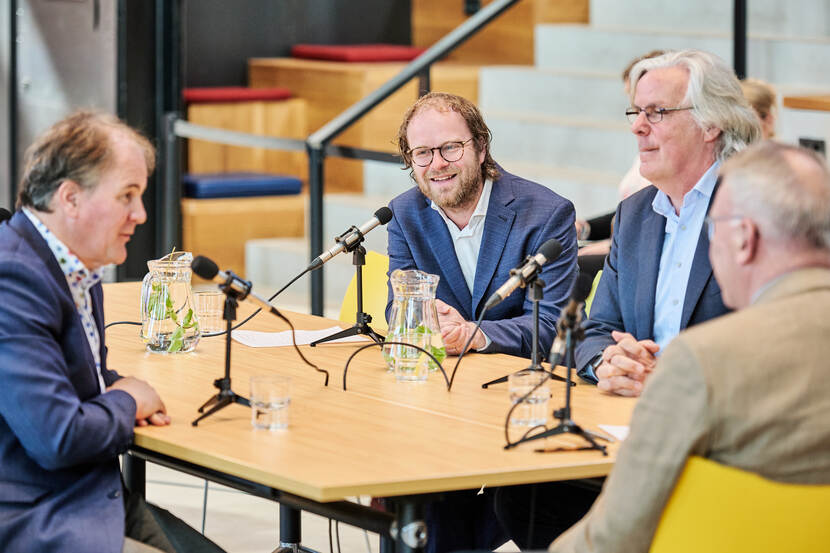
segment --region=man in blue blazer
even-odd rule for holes
[[[554,237],[562,245],[562,253],[543,267],[544,296],[540,304],[539,346],[542,353],[548,351],[555,336],[555,325],[576,275],[576,243],[573,203],[542,186],[508,173],[496,165],[490,154],[490,133],[478,109],[468,100],[450,94],[431,93],[418,100],[406,114],[398,136],[400,152],[417,186],[395,198],[390,205],[394,216],[388,227],[389,270],[416,269],[441,276],[437,290],[439,322],[448,353],[457,355],[469,337],[487,300],[510,277],[509,270],[521,265],[527,256],[536,254],[542,244]],[[472,349],[485,352],[501,352],[529,357],[532,349],[532,304],[523,291],[516,291],[486,313],[484,320],[472,343]],[[393,297],[390,284],[388,317]]]
[[[719,162],[760,137],[759,122],[743,96],[735,73],[719,58],[703,51],[685,50],[638,62],[631,72],[631,108],[626,110],[640,149],[641,174],[654,184],[625,200],[618,206],[611,251],[606,261],[585,328],[585,340],[576,348],[576,363],[582,377],[597,382],[601,389],[623,395],[638,396],[660,350],[682,329],[726,313],[708,258],[708,240],[703,223],[715,189]]]
[[[16,214],[0,227],[0,410],[0,542],[3,552],[126,551],[220,551],[193,531],[168,535],[162,520],[180,529],[185,525],[166,512],[147,504],[137,495],[125,497],[118,460],[132,440],[134,425],[164,425],[170,423],[162,400],[146,382],[130,377],[121,377],[107,367],[100,267],[126,260],[126,245],[137,226],[147,220],[141,198],[155,158],[150,142],[112,116],[82,111],[54,125],[29,149]]]

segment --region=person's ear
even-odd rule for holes
[[[58,208],[69,216],[72,217],[76,216],[79,210],[83,190],[76,182],[70,179],[65,179],[59,185],[53,197],[53,209]]]
[[[721,129],[714,127],[710,127],[704,130],[704,142],[712,142],[716,140],[722,133]]]
[[[748,265],[753,261],[757,254],[759,243],[759,230],[756,224],[750,219],[743,219],[739,222],[738,229],[740,230],[733,235],[736,241],[736,261],[741,265]]]

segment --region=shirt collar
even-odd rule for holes
[[[81,260],[73,253],[69,249],[63,242],[58,239],[38,217],[27,208],[21,209],[46,242],[57,261],[63,273],[69,282],[77,282],[82,288],[87,289],[91,287],[101,280],[101,273],[97,270],[91,270],[87,269]]]
[[[684,196],[683,205],[686,205],[687,199],[696,191],[695,195],[706,199],[708,204],[714,190],[720,165],[720,161],[715,161],[705,173],[701,177],[690,191]],[[652,202],[653,211],[669,219],[676,216],[674,207],[671,202],[667,194],[658,188],[658,190]]]
[[[486,179],[478,202],[467,226],[469,227],[474,225],[479,220],[485,217],[489,206],[489,201],[492,189],[492,182],[490,179]],[[438,212],[448,224],[453,223],[445,213],[442,208],[438,206],[432,199],[430,202],[430,207]]]

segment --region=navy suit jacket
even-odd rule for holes
[[[0,414],[0,547],[5,552],[121,552],[124,540],[124,512],[122,486],[117,454],[124,452],[132,439],[136,404],[129,394],[117,390],[101,394],[93,356],[64,276],[48,245],[22,212],[18,212],[6,223],[0,225]],[[102,372],[107,387],[120,377],[106,368],[101,284],[91,288],[94,315],[101,341]]]
[[[415,269],[440,276],[437,297],[453,307],[467,320],[476,320],[490,295],[509,278],[509,270],[522,264],[528,255],[534,255],[542,244],[553,237],[562,244],[562,252],[557,259],[546,264],[540,274],[544,282],[544,297],[540,304],[540,352],[546,357],[555,336],[555,325],[577,274],[576,256],[577,248],[574,223],[575,213],[571,202],[540,185],[500,170],[502,175],[493,183],[474,280],[474,290],[470,291],[455,254],[453,243],[445,222],[426,197],[415,187],[400,195],[389,204],[394,216],[388,227],[389,271]],[[501,303],[487,312],[481,328],[492,341],[486,352],[501,352],[529,357],[532,349],[532,305],[524,290],[517,290]],[[390,284],[386,314],[388,320],[393,297]]]
[[[584,367],[607,346],[615,343],[611,335],[611,330],[620,330],[630,333],[638,340],[653,339],[654,309],[658,273],[665,233],[666,219],[652,210],[652,202],[657,192],[657,187],[649,186],[621,202],[617,208],[611,250],[606,260],[590,311],[590,317],[584,324],[585,338],[575,349],[575,362],[583,378],[589,378]],[[709,242],[705,223],[696,247],[686,291],[681,318],[681,330],[719,316],[729,311],[723,304],[720,289],[713,275],[708,255]]]

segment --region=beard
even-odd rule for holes
[[[433,190],[431,185],[429,173],[425,174],[423,179],[416,178],[417,184],[421,193],[443,209],[456,209],[468,206],[476,201],[480,190],[483,184],[481,174],[478,170],[472,172],[462,170],[458,175],[458,184],[454,189],[445,191],[440,193]]]

